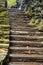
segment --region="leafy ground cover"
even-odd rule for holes
[[[1,0],[0,1],[0,65],[2,65],[2,60],[4,59],[8,52],[9,42],[9,19],[7,11],[5,7],[5,1]]]
[[[35,25],[35,27],[39,30],[43,30],[43,2],[39,0],[29,0],[25,6],[24,10],[25,14],[29,17],[29,24],[31,25]]]

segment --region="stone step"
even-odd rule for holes
[[[33,28],[35,29],[30,28],[32,29],[20,28],[14,28],[11,30],[16,31],[27,31],[31,32],[35,32],[39,29]]]
[[[39,42],[43,42],[43,36],[33,35],[10,35],[11,40],[20,41],[30,41],[37,42],[35,41]]]
[[[27,51],[33,51],[31,50],[36,51],[41,51],[43,54],[43,48],[41,47],[42,48],[38,47],[40,48],[36,47],[27,47],[29,46],[25,47],[15,47],[13,46],[9,48],[12,50],[17,50],[21,51],[19,50],[24,51],[22,50]]]
[[[43,65],[43,61],[42,63],[38,62],[10,62],[9,65],[41,65],[42,64]]]
[[[17,21],[17,22],[20,21],[21,22],[21,21],[24,22],[25,21],[25,22],[29,22],[29,18],[25,18],[25,17],[16,17],[16,16],[14,17],[14,16],[10,16],[11,22],[13,20],[13,23],[14,21]],[[17,15],[18,16],[18,15]]]
[[[16,41],[12,40],[14,41],[10,41],[10,43],[15,44],[15,43],[18,44],[43,44],[43,42],[39,42],[35,41],[37,42],[31,41]]]
[[[29,54],[29,55],[33,54],[36,55],[34,54],[43,55],[43,48],[33,47],[27,47],[29,48],[25,47],[12,47],[14,46],[10,47],[10,54]]]
[[[24,40],[20,41],[14,40],[16,41],[10,41],[10,45],[12,46],[16,46],[14,47],[19,46],[17,47],[23,46],[21,47],[25,46],[23,47],[28,46],[35,47],[33,46],[38,47],[43,47],[43,42],[41,41],[22,41]]]
[[[43,55],[35,54],[30,54],[32,55],[26,54],[10,54],[9,56],[13,58],[31,58],[35,59],[33,58],[38,59],[43,59]]]
[[[35,49],[33,50],[34,49],[30,50],[31,49],[27,50],[23,50],[19,49],[21,50],[17,49],[10,49],[10,51],[9,52],[13,54],[31,54],[29,55],[34,54],[36,54],[43,55],[43,51],[39,50],[41,51]]]
[[[11,41],[10,44],[10,46],[13,46],[18,47],[16,46],[21,47],[19,46],[24,47],[22,46],[27,47],[25,46],[34,47],[43,47],[43,43],[42,45],[40,41],[39,42],[35,42],[35,40],[32,44],[32,40],[30,44],[30,42],[28,43],[16,43],[13,41]]]
[[[35,36],[29,35],[10,35],[10,37],[15,38],[23,38],[27,39],[25,38],[30,39],[37,39],[35,40],[39,39],[42,39],[43,41],[43,36],[40,36],[36,35],[38,36],[34,35]]]
[[[22,28],[25,29],[36,29],[36,27],[34,25],[33,27],[28,25],[27,23],[27,25],[25,24],[17,23],[19,24],[15,23],[17,24],[12,23],[14,24],[10,24],[12,25],[11,29],[21,28],[22,30]],[[24,25],[24,26],[23,27],[23,25]]]
[[[34,32],[24,31],[16,31],[10,30],[11,34],[14,35],[37,35],[42,36],[43,34],[43,32],[39,32],[39,31]]]
[[[23,15],[19,13],[11,12],[12,13],[8,16],[13,17],[15,17],[20,18],[18,17],[30,19],[28,18],[27,17],[24,13]]]

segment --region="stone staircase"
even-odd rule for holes
[[[39,65],[43,64],[43,63],[39,63],[37,62],[42,62],[43,60],[43,32],[38,31],[35,27],[36,26],[33,26],[29,25],[29,18],[27,18],[27,17],[23,12],[18,10],[19,9],[13,8],[9,10],[9,14],[10,28],[10,40],[9,53],[9,65],[26,65],[27,64],[28,65],[34,65],[38,64],[36,65],[40,64]],[[35,61],[37,63],[34,64]],[[33,63],[31,63],[32,61]],[[28,63],[26,63],[26,62],[27,62]],[[20,64],[20,63],[21,63],[22,64]]]

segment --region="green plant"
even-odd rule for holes
[[[24,12],[27,16],[27,17],[31,17],[29,21],[30,26],[31,25],[35,25],[35,26],[38,30],[42,30],[43,28],[43,2],[39,0],[29,0],[27,3],[26,5],[25,3]]]
[[[4,0],[0,0],[0,65],[2,65],[3,64],[3,60],[7,63],[7,58],[6,61],[4,59],[5,59],[8,52],[9,43],[8,40],[10,39],[8,38],[7,34],[8,35],[8,33],[5,33],[9,31],[9,27],[8,26],[9,26],[9,18],[8,18],[8,13],[7,13],[7,10],[5,9],[5,1]],[[1,4],[1,2],[4,4]],[[5,55],[4,57],[3,55]],[[2,56],[3,56],[3,57]]]
[[[16,0],[7,0],[8,6],[9,9],[10,7],[15,5],[16,4]]]

